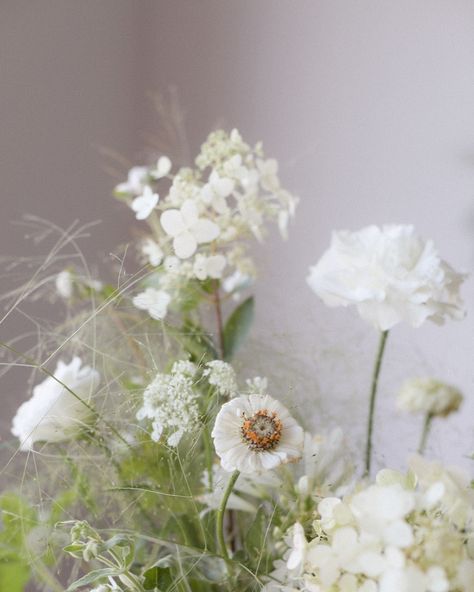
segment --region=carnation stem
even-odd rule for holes
[[[427,413],[424,420],[423,428],[418,449],[418,454],[423,455],[427,442],[429,435],[431,424],[433,417],[432,413]]]
[[[383,331],[380,335],[379,344],[372,376],[369,410],[365,459],[365,475],[370,476],[372,449],[372,441],[374,417],[375,405],[378,382],[386,342],[388,335],[388,331]]]
[[[216,528],[216,536],[222,557],[227,560],[229,560],[229,556],[225,540],[224,525],[224,516],[228,500],[236,482],[240,474],[241,473],[237,470],[233,472],[225,490],[217,513]]]

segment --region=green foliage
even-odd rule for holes
[[[251,296],[239,305],[233,312],[227,321],[224,328],[224,360],[231,360],[240,347],[247,336],[251,326],[254,316],[254,298]]]

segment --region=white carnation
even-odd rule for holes
[[[438,254],[432,241],[425,241],[416,234],[412,225],[388,225],[382,227],[370,226],[356,232],[341,231],[333,233],[330,247],[315,266],[311,268],[307,281],[316,294],[329,306],[342,306],[355,305],[361,317],[382,331],[388,330],[401,321],[405,321],[416,328],[428,319],[440,324],[447,318],[460,319],[463,315],[462,302],[458,291],[465,276],[455,272]]]
[[[19,407],[14,418],[11,431],[20,441],[20,449],[25,450],[31,449],[36,441],[58,442],[70,439],[88,422],[91,412],[82,402],[60,384],[62,382],[81,399],[88,402],[100,382],[100,373],[89,366],[83,366],[80,357],[74,357],[70,363],[66,364],[60,360],[54,372],[55,379],[50,376],[33,388],[33,396]]]

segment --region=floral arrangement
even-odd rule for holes
[[[284,239],[299,200],[281,186],[276,161],[265,157],[261,143],[251,148],[236,130],[212,132],[191,167],[177,169],[163,153],[153,165],[132,167],[126,180],[115,187],[115,197],[133,212],[141,231],[135,243],[140,267],[125,275],[121,258],[117,285],[100,282],[85,265],[54,268],[55,260],[42,267],[39,285],[65,304],[65,319],[23,353],[15,340],[1,345],[9,367],[32,367],[31,397],[20,405],[12,422],[7,475],[21,474],[20,484],[12,480],[0,498],[0,589],[12,592],[27,590],[110,592],[176,591],[437,592],[472,592],[474,588],[474,489],[468,475],[423,457],[432,421],[457,411],[464,398],[457,388],[431,377],[410,377],[400,390],[397,405],[403,412],[423,415],[419,452],[409,458],[405,473],[386,468],[372,475],[372,445],[378,382],[389,331],[401,322],[417,328],[428,320],[439,324],[464,317],[460,288],[464,278],[439,256],[432,242],[423,240],[411,225],[370,226],[356,232],[334,232],[329,249],[310,270],[306,283],[327,306],[354,306],[361,317],[375,328],[379,341],[368,398],[367,440],[362,459],[348,447],[341,428],[313,435],[304,424],[304,411],[266,378],[243,376],[235,356],[244,345],[253,317],[252,285],[258,275],[251,254],[251,239],[263,241],[269,224],[276,223]],[[34,291],[22,289],[14,294],[16,305],[31,297]]]

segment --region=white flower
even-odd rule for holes
[[[258,394],[263,395],[267,392],[268,388],[268,379],[265,377],[260,377],[258,376],[251,379],[246,379],[246,384],[249,392]]]
[[[446,416],[452,412],[457,411],[462,401],[462,395],[459,390],[454,387],[439,381],[432,378],[414,378],[405,382],[398,395],[397,402],[399,409],[409,412],[414,413],[420,412],[433,415]]]
[[[221,254],[208,256],[200,254],[197,254],[194,261],[193,270],[195,277],[200,280],[203,281],[208,278],[217,279],[221,278],[222,274],[227,262],[225,257]]]
[[[166,156],[161,156],[158,160],[155,168],[150,173],[153,178],[157,180],[167,176],[171,170],[172,166],[171,160]]]
[[[135,195],[139,195],[143,191],[148,175],[148,171],[147,167],[141,166],[135,166],[129,170],[127,182],[122,183],[116,186],[116,192],[121,193],[127,193]]]
[[[278,170],[278,162],[274,159],[266,159],[268,160],[257,159],[257,168],[259,172],[260,176],[260,181],[263,188],[269,191],[273,192],[277,191],[279,187]]]
[[[140,293],[133,298],[133,303],[135,307],[141,310],[146,310],[151,317],[157,320],[161,320],[166,316],[169,303],[171,299],[170,295],[167,292],[150,287]]]
[[[173,238],[173,247],[176,255],[181,259],[185,259],[193,255],[199,244],[207,243],[216,239],[220,233],[219,227],[212,221],[204,218],[200,218],[196,204],[191,200],[186,200],[183,204],[180,209],[170,209],[163,212],[161,216],[161,224],[166,233]]]
[[[73,294],[73,276],[71,272],[67,270],[63,270],[56,276],[55,280],[55,284],[57,292],[62,298],[67,299],[71,298]]]
[[[441,325],[446,317],[459,319],[463,316],[462,303],[459,293],[459,288],[465,276],[457,273],[438,256],[432,241],[423,241],[415,232],[413,226],[388,225],[383,227],[369,226],[357,232],[342,231],[333,233],[330,247],[315,266],[311,268],[307,281],[316,294],[329,306],[342,306],[355,305],[362,318],[381,330],[387,330],[403,320],[414,327],[419,327],[427,318]]]
[[[150,264],[155,267],[159,265],[162,262],[164,254],[159,244],[152,239],[148,237],[143,243],[141,249],[142,253],[146,256]]]
[[[136,213],[136,219],[143,220],[149,217],[153,210],[156,206],[159,200],[159,195],[152,190],[150,186],[145,186],[142,194],[138,196],[132,201],[131,206],[132,210]]]
[[[292,570],[303,567],[306,557],[306,553],[308,545],[303,527],[300,523],[295,523],[292,528],[292,541],[290,553],[287,559],[287,566],[288,570]]]
[[[272,469],[283,463],[295,461],[301,457],[304,437],[303,431],[284,406],[274,399],[267,395],[250,395],[237,397],[224,404],[218,413],[212,433],[215,448],[224,469],[228,471],[238,470],[243,473],[259,472]]]
[[[221,360],[214,360],[207,363],[205,368],[203,374],[211,385],[215,386],[219,394],[232,396],[236,394],[237,390],[236,374],[231,365]]]
[[[152,428],[151,439],[158,442],[165,431],[167,433],[167,444],[172,447],[176,447],[185,433],[193,433],[199,426],[199,419],[198,394],[193,387],[193,375],[196,367],[188,361],[181,363],[175,363],[170,374],[159,373],[144,391],[143,404],[136,416],[139,421],[147,418],[152,420]]]
[[[68,365],[59,359],[54,375],[56,379],[49,377],[34,387],[31,399],[23,403],[18,409],[12,424],[12,434],[19,438],[21,451],[31,449],[34,443],[39,441],[52,442],[58,442],[70,439],[88,422],[91,412],[82,402],[60,384],[62,382],[81,399],[88,402],[100,382],[100,373],[89,366],[83,366],[80,357],[74,357]]]
[[[201,197],[204,203],[213,207],[216,212],[220,214],[225,214],[228,210],[226,199],[233,192],[235,184],[231,178],[221,177],[214,169],[210,174],[208,183],[203,186],[201,193]]]

